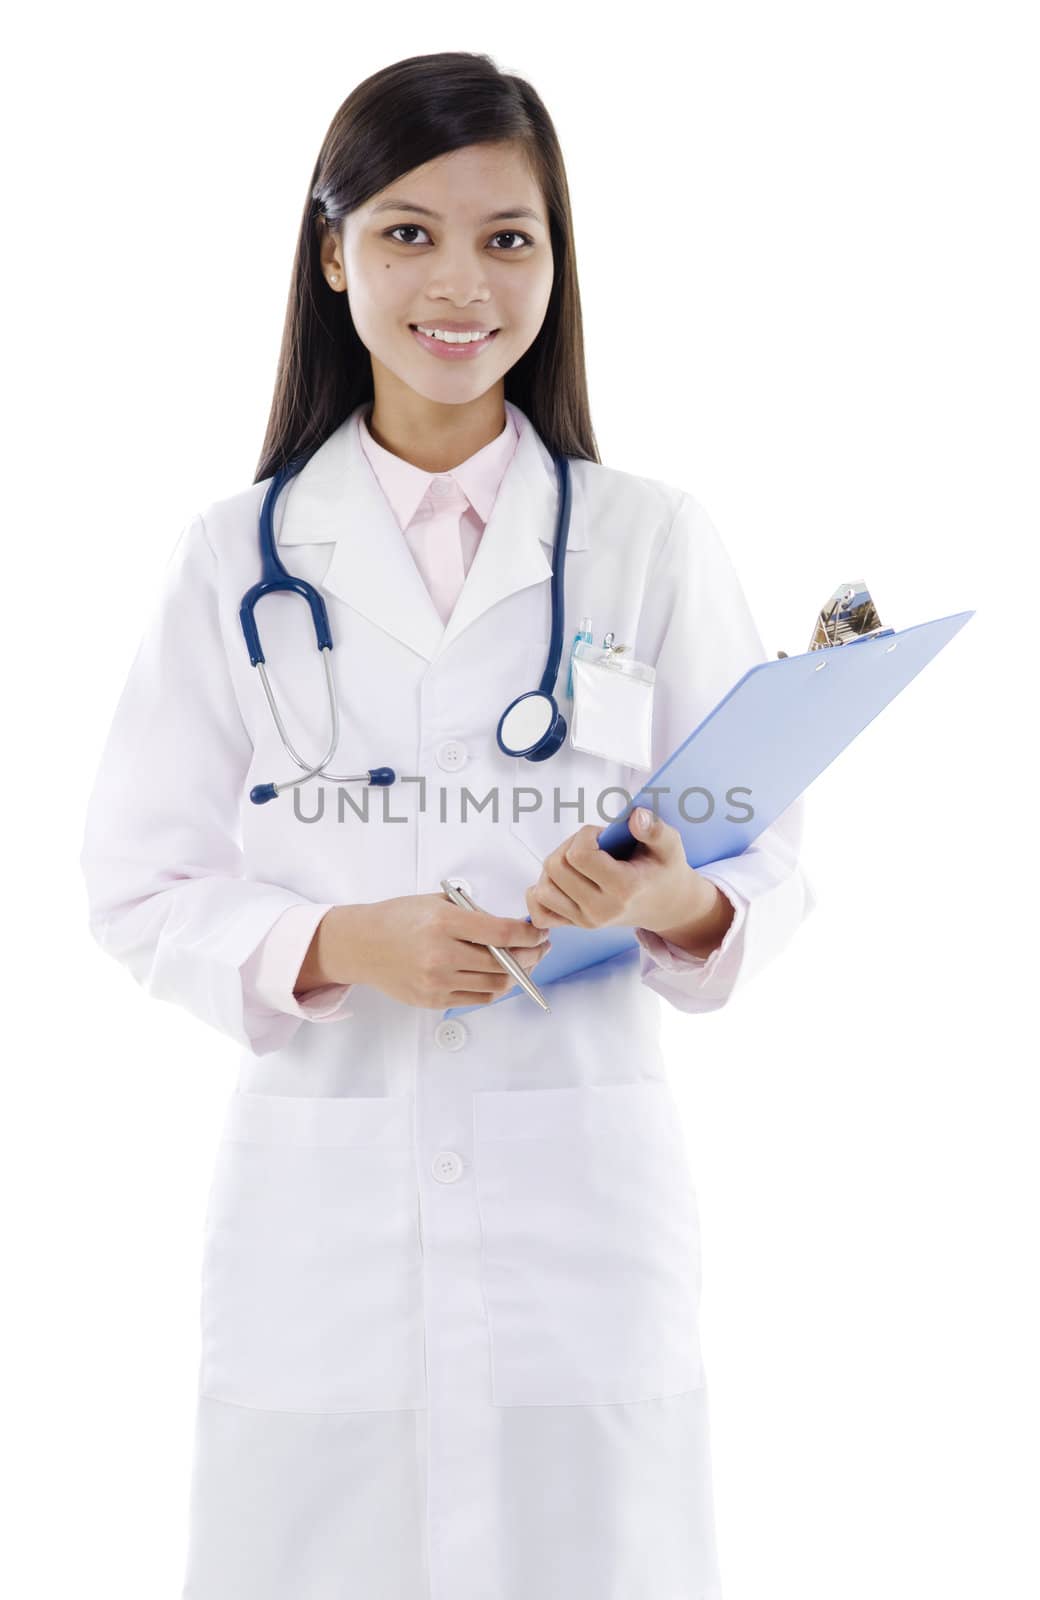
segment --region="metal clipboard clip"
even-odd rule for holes
[[[883,627],[876,607],[864,580],[856,580],[838,586],[819,613],[808,647],[810,651],[858,642],[864,638],[893,633],[894,629]],[[779,660],[787,658],[787,652],[781,650],[777,652]]]

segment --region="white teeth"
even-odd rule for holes
[[[419,331],[428,336],[433,337],[449,343],[464,343],[475,342],[489,337],[490,333],[472,332],[455,332],[423,327],[417,324]]]

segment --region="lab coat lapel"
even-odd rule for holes
[[[557,479],[551,456],[524,413],[515,413],[521,434],[448,625],[443,624],[380,485],[361,447],[357,421],[362,405],[340,425],[284,490],[275,509],[275,531],[278,547],[331,543],[335,546],[320,585],[427,660],[433,660],[485,611],[518,590],[550,579],[557,504]],[[571,472],[572,502],[568,557],[587,548],[584,502],[575,473]]]

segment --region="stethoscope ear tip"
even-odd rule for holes
[[[277,797],[278,791],[273,783],[254,786],[250,791],[250,800],[255,804],[263,804]]]

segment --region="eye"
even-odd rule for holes
[[[419,225],[411,224],[401,224],[385,232],[383,236],[389,238],[393,238],[395,234],[405,231],[416,232],[426,232]],[[395,240],[394,242],[408,243],[412,241]]]
[[[512,230],[503,230],[492,237],[499,238],[505,237],[520,241],[520,246],[512,246],[505,249],[496,250],[495,253],[518,253],[522,248],[532,246],[534,241],[528,235]],[[425,233],[426,229],[416,224],[401,224],[385,232],[383,236],[390,238],[403,231]],[[394,239],[397,242],[408,245],[414,241]]]

